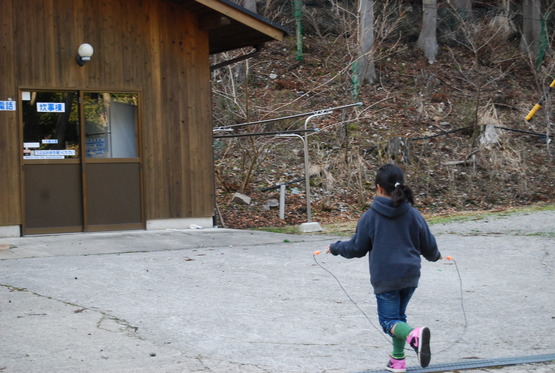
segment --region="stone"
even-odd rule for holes
[[[319,223],[315,222],[308,222],[306,223],[302,223],[299,228],[300,232],[304,233],[317,232],[323,231],[323,229]]]
[[[279,206],[279,201],[276,199],[271,199],[267,201],[264,206],[263,205],[264,210],[269,210],[273,208],[278,208]]]
[[[241,193],[235,193],[232,199],[232,202],[237,204],[244,205],[250,205],[252,200],[250,197]]]

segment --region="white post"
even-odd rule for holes
[[[286,186],[285,184],[281,184],[280,187],[280,199],[279,204],[280,202],[279,211],[279,218],[282,220],[286,219],[285,218],[285,198]]]
[[[304,136],[304,160],[305,176],[306,198],[307,222],[311,223],[311,207],[310,184],[309,164],[308,145],[308,141],[307,134],[305,131]],[[306,125],[308,121],[312,116],[306,119],[305,126],[306,131]]]

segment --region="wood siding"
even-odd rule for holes
[[[208,34],[198,28],[197,15],[182,7],[165,0],[0,0],[0,64],[3,74],[0,86],[0,100],[17,99],[20,91],[26,89],[118,91],[139,92],[141,100],[140,114],[146,219],[201,217],[212,217],[214,201],[209,57]],[[0,225],[21,225],[21,197],[20,186],[22,142],[19,125],[19,106],[17,112],[0,112]],[[78,46],[85,42],[93,45],[94,53],[90,62],[81,68],[75,61]]]
[[[20,159],[22,155],[21,145],[19,141],[19,132],[17,112],[7,111],[0,111],[0,225],[16,225],[21,224],[22,215],[20,199]],[[0,100],[4,101],[10,99],[17,100],[17,95],[15,71],[16,62],[14,58],[15,43],[13,36],[13,30],[14,8],[6,1],[0,1],[0,67],[3,72],[0,85]]]

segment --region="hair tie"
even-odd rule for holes
[[[402,185],[398,182],[396,182],[394,186],[394,188],[398,188],[396,187],[400,186]]]

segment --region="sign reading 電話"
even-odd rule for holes
[[[16,102],[14,101],[0,101],[0,111],[15,111],[16,109]]]

